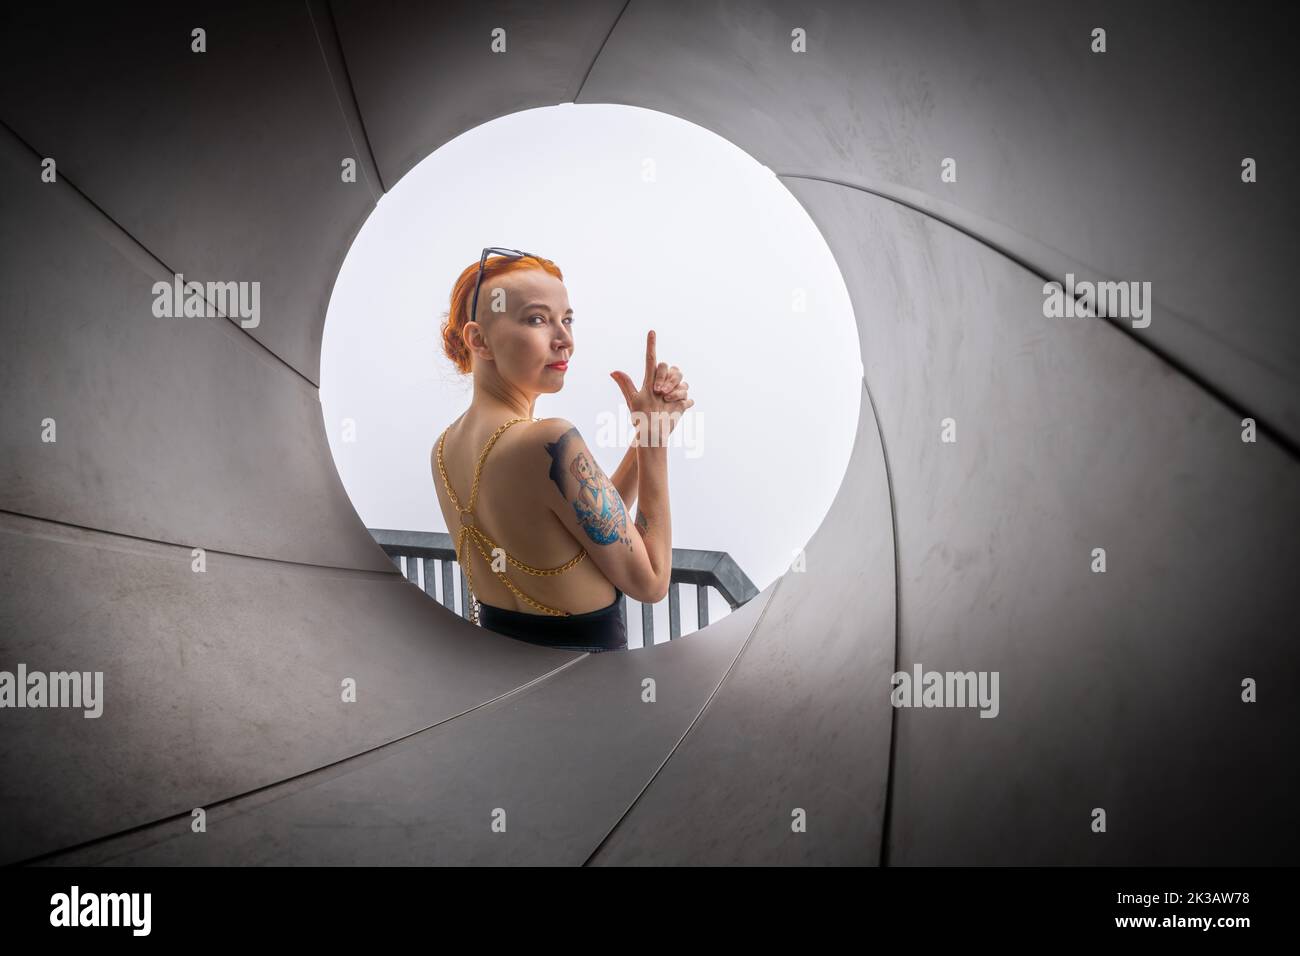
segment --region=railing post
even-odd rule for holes
[[[654,632],[653,605],[642,602],[641,607],[643,639],[643,647],[647,648],[653,646],[654,642]]]
[[[709,621],[709,598],[708,594],[709,586],[704,584],[696,584],[697,608],[697,628],[701,629],[707,625]]]
[[[669,601],[669,618],[670,640],[678,639],[681,635],[679,583],[671,580],[668,597]]]
[[[445,558],[439,560],[442,582],[443,599],[442,604],[455,612],[455,597],[453,585],[453,576],[451,562]]]

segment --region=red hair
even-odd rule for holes
[[[471,355],[462,338],[463,328],[472,319],[469,315],[479,266],[476,261],[464,269],[454,284],[451,294],[449,311],[442,313],[445,320],[441,326],[444,352],[463,375],[472,372]],[[493,254],[484,263],[482,285],[479,292],[480,304],[484,301],[483,287],[487,286],[492,279],[516,271],[539,268],[563,281],[562,272],[556,264],[548,259],[532,256],[513,258]]]

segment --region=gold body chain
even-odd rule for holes
[[[530,421],[536,422],[541,419],[515,418],[497,428],[486,444],[477,461],[468,507],[462,507],[452,488],[444,465],[443,448],[448,427],[440,437],[437,448],[437,463],[449,497],[458,513],[461,526],[457,534],[456,552],[465,576],[471,604],[471,622],[479,624],[479,603],[473,585],[469,551],[464,546],[472,536],[478,550],[491,569],[492,563],[491,551],[499,547],[477,525],[466,521],[466,514],[472,519],[484,460],[498,437],[509,427],[519,422]],[[530,574],[541,576],[559,575],[579,563],[588,553],[581,547],[578,554],[562,565],[548,569],[535,568],[517,560],[502,549],[509,563]],[[519,590],[503,571],[495,572],[497,576],[515,595],[532,606],[546,613],[558,616],[569,616],[568,612],[541,604]]]

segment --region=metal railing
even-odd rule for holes
[[[423,591],[451,610],[468,619],[468,592],[463,573],[455,576],[453,568],[457,561],[452,536],[445,532],[427,532],[368,528],[369,532],[401,572],[405,558],[404,576],[417,587],[421,586],[419,568],[423,568]],[[733,611],[758,594],[757,588],[726,552],[673,548],[671,582],[667,598],[670,641],[681,636],[681,584],[695,585],[697,622],[700,629],[709,623],[709,588],[716,590]],[[654,643],[653,605],[640,602],[643,646]],[[624,594],[620,600],[620,611],[626,628],[628,598]],[[440,578],[442,598],[438,597],[436,583]]]

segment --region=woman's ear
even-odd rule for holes
[[[467,350],[472,354],[476,354],[485,359],[491,359],[490,347],[486,343],[481,325],[475,321],[467,323],[462,330],[462,339]]]

